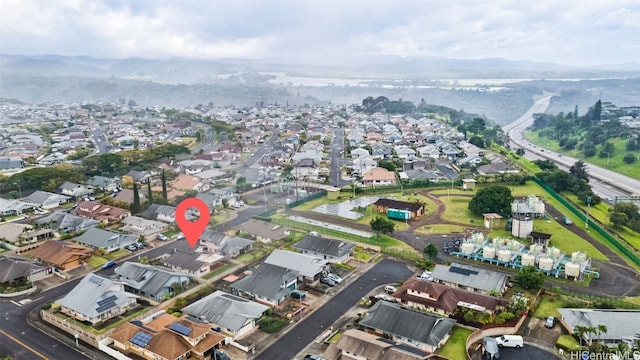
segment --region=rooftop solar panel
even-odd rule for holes
[[[192,332],[192,329],[189,328],[184,326],[177,323],[172,323],[169,328],[172,330],[177,332],[182,335],[187,336]]]
[[[116,306],[116,303],[114,302],[110,302],[105,304],[104,304],[96,308],[96,312],[101,313],[105,312],[105,311],[110,309]]]
[[[138,346],[142,347],[146,347],[149,342],[152,338],[152,336],[148,334],[138,331],[130,340],[130,342]]]
[[[451,266],[449,269],[450,272],[459,273],[457,274],[465,275],[478,274],[478,271],[466,268],[459,267],[455,266]]]
[[[113,295],[109,296],[109,297],[99,300],[97,303],[98,306],[101,306],[105,304],[110,302],[114,302],[117,300],[117,296]]]

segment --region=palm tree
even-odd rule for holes
[[[600,342],[601,335],[606,334],[608,330],[606,326],[607,325],[599,324],[595,327],[598,337],[598,342]]]
[[[582,341],[585,333],[587,332],[588,328],[584,326],[582,326],[578,325],[574,327],[573,331],[575,335],[579,338],[580,345],[582,348]]]

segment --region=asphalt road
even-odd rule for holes
[[[347,180],[343,180],[341,175],[342,159],[341,151],[343,151],[344,137],[344,129],[340,128],[335,131],[335,135],[331,147],[331,159],[329,181],[332,186],[343,187],[351,182]]]
[[[279,340],[269,347],[256,358],[260,360],[274,360],[291,359],[301,351],[349,309],[376,287],[408,278],[413,273],[404,264],[392,260],[384,259],[377,264],[340,292],[318,309],[279,338]],[[257,349],[260,351],[260,344]]]
[[[35,299],[30,303],[23,306],[19,306],[12,302],[3,300],[0,304],[2,309],[2,319],[0,323],[0,355],[10,357],[14,359],[79,359],[89,358],[77,350],[52,337],[58,336],[73,340],[67,335],[60,335],[55,331],[48,328],[46,334],[28,323],[27,319],[32,310],[37,309],[45,303],[61,297],[68,293],[81,280],[78,278],[47,291],[31,296]],[[102,359],[110,359],[106,355]]]
[[[503,127],[503,130],[510,140],[510,144],[513,149],[519,147],[525,149],[525,157],[529,159],[544,158],[552,161],[561,167],[567,169],[579,159],[557,153],[546,149],[542,149],[525,140],[523,136],[523,131],[533,124],[533,113],[543,113],[548,108],[551,97],[546,97],[539,100],[523,115],[514,122]],[[587,168],[589,175],[597,181],[591,182],[593,188],[595,193],[604,198],[613,198],[617,196],[633,194],[640,192],[640,181],[606,169],[588,163]]]
[[[98,148],[98,154],[104,154],[108,153],[111,147],[102,128],[98,127],[99,128],[96,128],[93,134],[93,138]]]

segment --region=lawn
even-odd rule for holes
[[[229,217],[230,217],[228,213],[229,210],[225,209],[226,210],[216,211],[215,213],[211,218],[211,220],[210,220],[212,224],[220,224],[226,221],[228,221]]]
[[[359,246],[355,246],[357,247],[354,247],[352,257],[358,261],[367,262],[375,255],[375,252],[371,250],[366,250]]]
[[[203,278],[207,280],[211,279],[211,278],[223,273],[233,266],[233,264],[228,264],[228,263],[203,276]]]
[[[545,319],[550,316],[553,316],[557,318],[561,317],[561,314],[556,310],[564,306],[563,301],[558,297],[552,297],[544,295],[541,300],[533,315],[534,317],[538,318]]]
[[[88,263],[91,267],[95,268],[99,268],[105,263],[109,260],[108,259],[104,257],[97,255],[93,255],[88,259]]]
[[[579,350],[580,346],[578,342],[573,335],[563,334],[558,337],[556,344],[559,348],[562,348],[566,350],[573,351]]]
[[[161,233],[169,238],[172,238],[174,236],[179,232],[174,229],[170,230],[169,230],[163,233]]]
[[[130,251],[125,249],[120,249],[118,250],[104,255],[105,258],[109,260],[114,260],[125,256],[130,254]]]
[[[436,224],[432,225],[426,225],[419,228],[415,230],[415,233],[424,235],[441,234],[462,233],[466,231],[467,227],[459,225],[445,224]]]
[[[442,218],[448,221],[475,226],[482,226],[482,217],[472,214],[468,209],[468,204],[471,198],[469,197],[452,196],[443,198],[442,199],[446,206],[445,212],[442,214]]]
[[[451,336],[443,348],[439,351],[438,355],[452,360],[465,359],[467,358],[466,351],[466,341],[472,332],[471,330],[467,329],[458,326],[454,326],[453,332]]]

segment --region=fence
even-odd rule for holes
[[[300,205],[305,203],[319,198],[327,195],[327,191],[325,190],[321,190],[319,191],[314,193],[308,196],[298,200],[292,202],[286,205],[287,210],[288,209],[293,208]]]
[[[587,220],[588,225],[611,244],[632,262],[637,266],[640,266],[640,258],[638,255],[628,248],[606,231],[597,223],[588,218]],[[579,217],[585,217],[585,214],[584,214],[573,206],[547,185],[537,178],[533,177],[532,180],[542,187],[546,191],[574,214]]]

